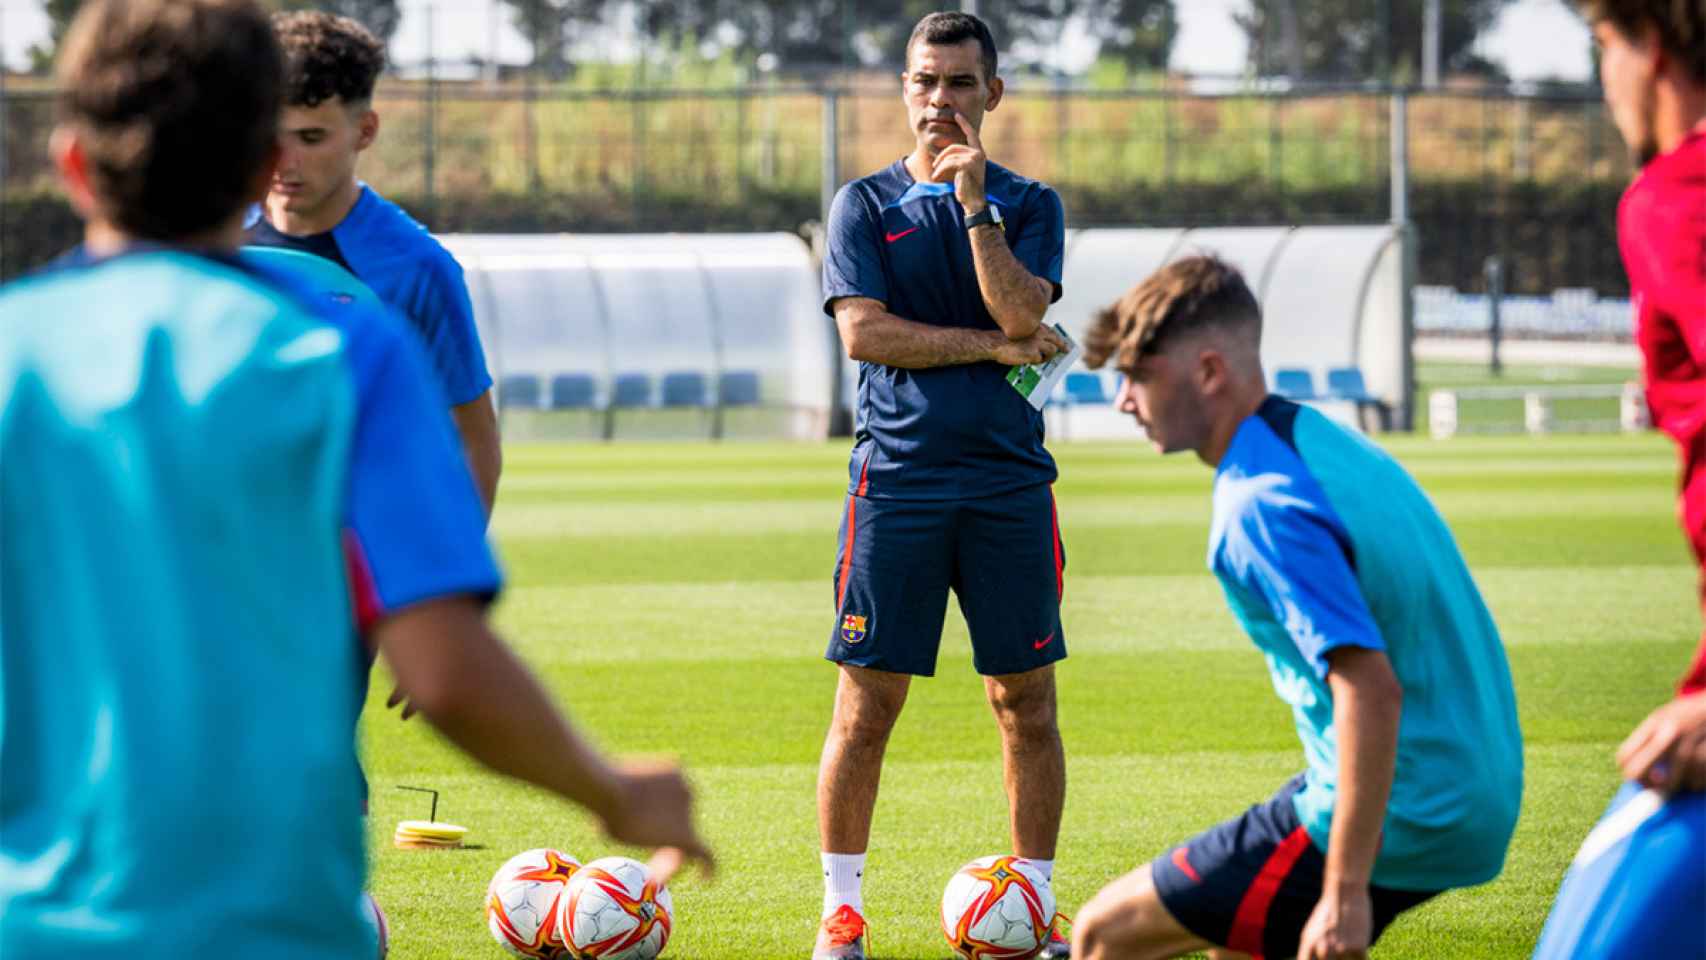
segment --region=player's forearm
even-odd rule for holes
[[[1016,259],[1000,227],[985,226],[973,229],[970,233],[975,267],[981,293],[987,310],[1010,339],[1019,340],[1037,333],[1052,297],[1052,284],[1033,275]]]
[[[993,359],[996,346],[1005,338],[997,332],[954,327],[940,327],[908,320],[880,310],[869,310],[850,317],[837,316],[848,356],[856,361],[877,363],[903,369],[924,369],[969,364]]]
[[[488,519],[492,511],[502,468],[501,436],[495,408],[489,390],[474,401],[452,408],[452,417],[460,437],[465,456]]]
[[[1394,776],[1401,711],[1402,691],[1383,652],[1356,650],[1354,662],[1341,670],[1338,661],[1328,679],[1334,695],[1334,718],[1339,756],[1339,783],[1324,872],[1324,885],[1343,887],[1367,886],[1379,849],[1381,833]]]
[[[426,603],[404,611],[378,627],[379,644],[403,692],[435,728],[472,757],[500,773],[543,787],[579,804],[606,820],[615,815],[621,801],[621,782],[616,770],[576,734],[535,678],[487,627],[476,603],[465,597]]]

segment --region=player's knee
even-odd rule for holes
[[[903,700],[866,693],[857,693],[839,698],[836,705],[834,724],[837,734],[844,740],[854,744],[877,745],[885,743],[898,718]]]
[[[1126,938],[1120,935],[1124,919],[1120,905],[1103,892],[1079,910],[1072,925],[1073,939],[1071,956],[1076,960],[1113,960],[1128,956]]]
[[[1054,734],[1057,724],[1056,701],[1052,685],[1033,684],[1021,686],[1011,685],[996,685],[991,688],[989,699],[998,720],[1004,729],[1028,737],[1048,736]]]
[[[1166,915],[1157,898],[1148,868],[1144,867],[1109,884],[1078,912],[1073,924],[1073,959],[1079,960],[1155,960],[1178,955],[1193,944],[1193,940]]]

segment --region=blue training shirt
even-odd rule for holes
[[[1208,563],[1222,583],[1229,605],[1267,660],[1277,694],[1291,706],[1307,762],[1306,785],[1294,798],[1296,811],[1318,849],[1327,850],[1339,771],[1327,654],[1347,645],[1385,651],[1404,692],[1396,766],[1373,882],[1398,889],[1435,890],[1487,882],[1500,872],[1521,803],[1523,759],[1513,686],[1499,633],[1445,523],[1416,483],[1396,461],[1361,435],[1336,424],[1317,411],[1273,397],[1239,427],[1217,471]]]
[[[492,387],[462,267],[425,227],[363,183],[356,203],[347,216],[329,232],[300,238],[279,232],[257,210],[251,214],[247,242],[251,245],[289,248],[325,257],[350,271],[404,317],[420,337],[448,405],[459,406],[479,398]]]
[[[1053,481],[1058,472],[1044,445],[1044,418],[1004,379],[1008,368],[992,362],[911,371],[865,361],[860,365],[856,425],[848,492],[893,499],[948,500],[993,496]],[[890,312],[907,320],[939,326],[999,330],[982,299],[962,209],[950,184],[916,183],[902,160],[881,171],[845,185],[835,197],[830,213],[823,276],[824,309],[832,315],[835,300],[857,296],[877,300]],[[992,163],[987,164],[986,194],[1003,215],[1006,238],[1021,266],[1055,286],[1054,299],[1060,298],[1064,247],[1064,210],[1055,190]]]
[[[333,309],[291,280],[227,260],[156,248],[96,261],[74,256],[61,269],[0,289],[0,785],[0,957],[216,958],[230,955],[281,960],[372,956],[376,944],[358,906],[364,871],[360,784],[353,758],[359,657],[345,557],[354,554],[369,573],[368,600],[392,608],[448,594],[490,595],[499,586],[478,497],[448,422],[413,337],[375,309]]]

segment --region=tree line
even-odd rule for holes
[[[573,71],[571,49],[577,41],[627,22],[660,47],[676,50],[696,46],[751,59],[768,53],[777,68],[794,71],[831,66],[872,66],[897,62],[909,27],[926,12],[953,4],[953,0],[496,0],[508,11],[510,22],[531,47],[531,66],[556,79]],[[1233,19],[1247,41],[1248,71],[1256,76],[1348,82],[1413,80],[1420,75],[1423,0],[1246,0]],[[1010,51],[1027,51],[1032,62],[1056,43],[1067,26],[1098,43],[1098,55],[1134,70],[1165,70],[1179,29],[1176,0],[984,0],[977,6],[1012,62]],[[1499,77],[1502,71],[1476,53],[1475,42],[1512,0],[1442,0],[1441,61],[1447,70]],[[262,0],[277,9],[322,9],[353,17],[388,41],[402,20],[402,0]],[[49,43],[31,49],[36,70],[45,70],[81,0],[41,0],[53,27]]]

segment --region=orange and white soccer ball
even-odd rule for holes
[[[1055,917],[1056,901],[1049,882],[1030,861],[1014,856],[988,856],[967,863],[949,880],[943,895],[941,913],[943,933],[954,951],[965,960],[1030,960],[1045,946]]]
[[[664,950],[673,929],[673,903],[668,889],[655,881],[645,865],[624,857],[607,857],[587,863],[571,879],[559,902],[559,929],[571,955],[587,960],[653,960]]]
[[[541,848],[526,851],[511,858],[498,869],[487,888],[484,910],[489,931],[498,944],[514,955],[535,960],[566,960],[570,955],[557,931],[558,901],[568,882],[581,867],[577,859],[558,850]]]

